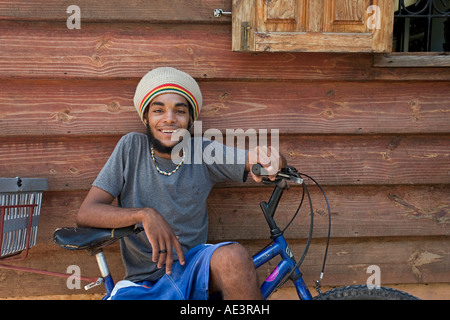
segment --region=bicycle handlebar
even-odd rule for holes
[[[295,167],[289,166],[282,168],[276,175],[276,179],[275,181],[271,181],[267,178],[269,175],[266,169],[261,165],[257,163],[257,164],[252,165],[251,169],[253,174],[257,176],[263,177],[263,182],[268,183],[277,183],[281,179],[289,180],[299,184],[303,184],[303,180],[299,175],[297,170]]]

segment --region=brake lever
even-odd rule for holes
[[[300,184],[302,184],[304,180],[299,177],[298,172],[296,168],[290,166],[282,168],[277,174],[275,180],[273,181],[266,177],[263,177],[268,175],[268,173],[266,169],[259,164],[254,164],[251,169],[254,174],[258,176],[263,176],[262,181],[263,183],[268,184],[275,184],[279,183],[281,179],[284,179]]]
[[[301,184],[303,183],[303,180],[298,174],[297,168],[289,166],[281,169],[279,173],[278,171],[277,177],[279,176],[287,179],[291,181],[296,183]]]

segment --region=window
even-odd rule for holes
[[[437,52],[450,51],[450,0],[396,0],[395,6],[394,21],[393,52]]]
[[[232,51],[309,52],[373,52],[373,67],[450,67],[450,0],[233,0],[232,33]]]
[[[392,52],[392,42],[394,1],[390,0],[233,0],[232,35],[232,47],[234,51],[309,52]]]

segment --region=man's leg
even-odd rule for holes
[[[260,290],[258,283],[256,271],[251,257],[245,248],[239,244],[230,244],[217,249],[212,256],[210,266],[210,292],[221,292],[225,300],[233,300],[246,299],[251,300],[258,299],[262,299]]]

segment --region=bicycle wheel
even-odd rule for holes
[[[352,285],[354,286],[349,286],[337,288],[333,289],[322,294],[322,296],[317,296],[312,299],[316,300],[421,300],[405,292],[397,290],[392,288],[384,287],[370,289],[365,285]]]

